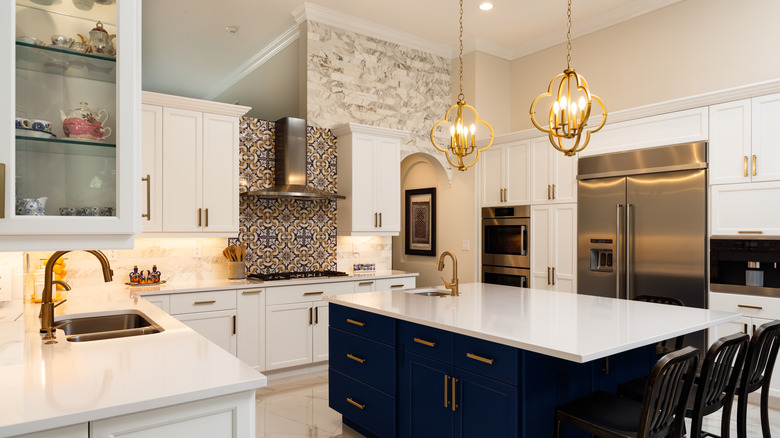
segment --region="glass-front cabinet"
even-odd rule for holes
[[[0,40],[0,87],[5,98],[0,106],[0,137],[0,172],[3,182],[0,197],[0,250],[109,249],[132,247],[134,233],[140,232],[140,216],[137,199],[140,174],[141,0],[16,0],[2,3],[0,14],[0,29],[8,29]]]

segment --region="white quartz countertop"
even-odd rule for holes
[[[24,301],[21,316],[0,320],[0,436],[22,434],[248,390],[266,385],[266,377],[139,296],[135,288],[119,287],[115,282],[105,286],[70,290],[65,303],[55,309],[55,316],[132,309],[142,312],[165,329],[161,333],[115,339],[84,342],[68,342],[62,332],[58,330],[58,344],[44,345],[39,333],[40,321],[37,317],[40,305]]]
[[[499,343],[555,357],[583,363],[739,319],[739,315],[734,313],[574,294],[478,283],[460,284],[460,296],[433,297],[416,295],[401,290],[340,295],[323,298],[329,302]]]

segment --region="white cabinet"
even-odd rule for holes
[[[236,236],[239,226],[238,168],[239,164],[239,118],[250,108],[165,95],[143,92],[144,154],[142,174],[142,223],[144,232],[159,232],[182,235]]]
[[[780,181],[770,182],[736,184],[714,185],[710,188],[711,205],[710,228],[710,235],[716,236],[735,235],[780,235],[780,201]]]
[[[410,133],[404,131],[353,124],[345,124],[332,129],[338,139],[338,166],[339,186],[338,193],[347,198],[338,200],[338,235],[374,235],[397,236],[400,232],[401,215],[400,154],[400,141]]]
[[[564,292],[576,292],[576,269],[577,204],[561,204],[559,205],[539,205],[531,207],[531,283],[530,288],[553,290]]]
[[[327,302],[322,301],[321,297],[354,292],[354,286],[352,281],[329,283],[316,283],[292,286],[268,287],[266,298],[266,371],[328,360],[328,311]]]
[[[530,203],[530,163],[531,151],[530,140],[525,140],[505,144],[495,145],[480,155],[480,176],[481,202],[482,206],[521,205],[526,205]]]
[[[577,157],[568,157],[553,148],[547,137],[542,137],[531,140],[531,204],[566,203],[576,202],[577,188]]]
[[[0,250],[107,249],[132,248],[134,234],[140,231],[136,193],[138,186],[140,159],[140,142],[141,36],[141,1],[114,2],[86,11],[75,8],[71,2],[28,2],[4,1],[0,7],[0,27],[4,32],[0,48],[0,89],[5,103],[0,110],[0,203]],[[22,36],[33,36],[43,41],[53,34],[71,35],[86,34],[94,25],[100,19],[109,33],[116,33],[116,58],[87,55],[50,46],[37,46],[14,40]],[[86,107],[94,114],[100,112],[101,127],[92,126],[91,138],[77,138],[66,135],[60,109],[70,114],[73,109]],[[14,117],[51,122],[51,135],[23,128],[17,130],[13,121]],[[35,204],[35,208],[17,211],[17,202]],[[104,216],[86,216],[85,208]]]
[[[156,306],[167,313],[170,313],[170,297],[166,293],[161,295],[148,295],[144,296],[144,299]]]
[[[721,337],[740,332],[748,334],[752,337],[756,329],[763,324],[780,318],[780,298],[709,292],[709,309],[714,310],[739,313],[743,316],[738,320],[709,329],[709,343],[711,344]],[[770,395],[774,398],[780,398],[780,379],[773,379],[770,383]],[[780,372],[780,361],[775,364],[773,376]]]
[[[398,277],[374,279],[366,278],[355,280],[354,293],[377,291],[381,291],[397,289],[410,289],[415,287],[416,283],[416,279],[413,275],[408,277]]]
[[[170,311],[171,315],[214,343],[234,355],[236,354],[236,294],[234,290],[216,291],[170,294]]]
[[[17,438],[89,438],[89,433],[88,424],[87,422],[74,425],[27,434],[15,436]]]
[[[130,414],[90,422],[90,438],[141,437],[183,437],[202,438],[225,437],[249,437],[255,435],[255,391],[251,390],[238,393]]]
[[[751,99],[747,99],[710,106],[709,148],[710,152],[710,181],[712,185],[734,183],[776,181],[780,179],[780,148],[777,143],[780,130],[777,121],[780,116],[780,93]]]
[[[236,326],[237,345],[236,352],[237,357],[260,372],[265,369],[265,331],[266,327],[265,298],[265,290],[261,288],[248,288],[236,291],[237,311],[236,317],[237,321]]]

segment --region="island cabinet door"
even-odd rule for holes
[[[517,437],[519,428],[518,388],[514,386],[455,367],[454,372],[455,383],[451,389],[451,396],[455,403],[455,425],[454,436],[463,438],[472,437]]]
[[[400,372],[398,414],[399,420],[399,437],[452,437],[454,430],[454,414],[451,395],[454,366],[442,362],[424,357],[407,351],[403,353],[404,358]]]

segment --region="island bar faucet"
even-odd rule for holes
[[[452,279],[449,284],[442,276],[445,287],[451,290],[451,296],[459,296],[458,285],[457,264],[457,260],[454,254],[449,251],[444,251],[441,255],[439,259],[438,266],[438,270],[442,271],[444,267],[444,262],[445,256],[450,256],[453,262],[453,275]]]
[[[42,293],[42,302],[40,315],[41,319],[41,331],[46,333],[43,338],[47,344],[56,343],[54,332],[54,314],[53,291],[53,267],[56,261],[62,256],[71,251],[56,251],[48,260],[45,267],[44,282],[44,287]],[[95,256],[100,262],[105,283],[113,280],[113,272],[107,258],[101,251],[93,250],[85,251]],[[58,305],[65,301],[61,301]]]

